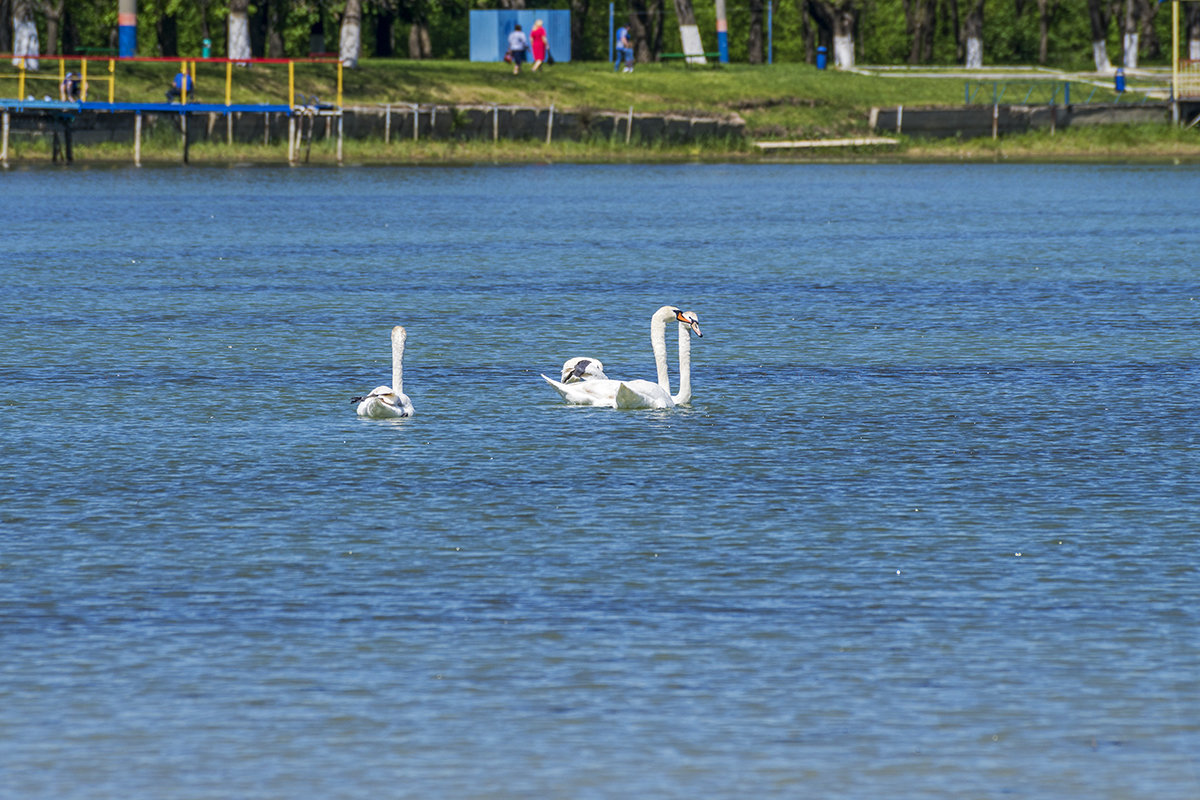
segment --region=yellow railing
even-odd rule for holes
[[[1179,60],[1176,81],[1177,99],[1191,99],[1200,98],[1200,60]]]
[[[107,99],[109,103],[115,102],[116,63],[118,59],[74,56],[40,55],[16,58],[16,74],[0,74],[0,80],[17,80],[17,98],[26,99],[27,82],[46,81],[57,81],[57,89],[63,86],[68,72],[68,62],[78,61],[80,100],[89,100],[90,82],[108,81]],[[224,105],[232,105],[233,64],[288,64],[288,106],[296,107],[296,86],[295,65],[297,61],[301,63],[336,63],[336,107],[341,109],[343,102],[343,63],[339,60],[325,59],[249,59],[243,62],[223,59],[199,59],[185,58],[179,60],[180,72],[187,72],[192,78],[192,87],[181,86],[180,99],[185,105],[196,92],[196,75],[197,63],[225,64]],[[57,77],[50,71],[29,69],[27,61],[54,61],[58,63]],[[107,66],[107,74],[98,74],[94,66],[89,76],[89,62],[104,61]],[[163,61],[169,59],[155,58],[134,58],[121,60],[140,61]],[[60,91],[46,92],[42,95],[60,100]]]

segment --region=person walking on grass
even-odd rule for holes
[[[522,30],[521,25],[517,24],[509,35],[508,40],[508,52],[510,56],[513,67],[513,75],[519,74],[521,65],[525,60],[528,43],[526,36]]]
[[[546,59],[547,49],[547,33],[541,19],[535,21],[529,36],[533,59],[532,70],[536,72]]]
[[[631,41],[629,35],[628,27],[623,26],[616,32],[616,59],[614,63],[614,72],[624,66],[623,72],[633,72],[633,50]]]

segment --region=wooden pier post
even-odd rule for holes
[[[548,116],[546,138],[546,144],[550,145],[552,140],[552,136],[555,106],[552,102],[548,112]]]
[[[141,149],[142,127],[142,115],[141,111],[136,111],[134,119],[135,123],[134,142],[134,160],[135,166],[141,167]]]
[[[188,119],[189,115],[185,112],[181,112],[180,117],[182,136],[182,160],[184,164],[189,163],[189,150]]]
[[[419,138],[419,104],[412,104],[413,114],[413,141],[417,142]]]
[[[340,166],[343,162],[343,120],[344,118],[340,112],[337,121],[337,162]]]
[[[493,104],[493,141],[494,143],[498,142],[498,105]]]
[[[2,127],[2,143],[0,143],[0,163],[7,167],[8,163],[8,159],[10,120],[10,114],[7,110],[2,113],[2,123],[0,123],[0,127]]]
[[[288,126],[288,164],[292,166],[295,162],[294,153],[295,155],[295,128],[296,128],[294,116],[289,115]]]
[[[391,115],[391,107],[389,103],[386,107],[385,116],[385,144],[390,144]]]
[[[629,108],[627,120],[626,144],[629,144],[631,139],[631,133],[633,117],[633,107],[632,104]]]

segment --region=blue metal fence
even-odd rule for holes
[[[537,19],[542,20],[547,33],[549,51],[555,62],[569,62],[571,58],[570,10],[526,9],[522,10],[470,10],[470,61],[493,62],[502,61],[507,49],[507,39],[516,24],[520,24],[527,37]]]

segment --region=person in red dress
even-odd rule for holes
[[[530,32],[530,40],[533,58],[533,63],[532,67],[533,71],[537,71],[545,60],[548,46],[546,30],[543,25],[543,21],[539,19],[535,21],[534,25]]]

